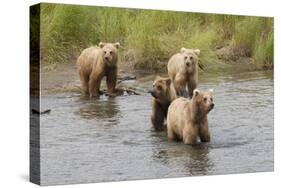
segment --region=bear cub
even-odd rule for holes
[[[173,101],[170,106],[168,110],[167,120],[167,124],[168,140],[182,140],[186,144],[193,144],[197,143],[198,137],[201,142],[210,142],[210,136],[208,124],[207,114],[214,108],[213,95],[213,90],[211,89],[208,91],[202,92],[195,88],[192,99],[188,99],[181,97]]]
[[[78,57],[76,66],[78,70],[81,86],[82,91],[85,96],[93,97],[97,97],[101,94],[100,87],[103,77],[106,77],[107,91],[109,96],[113,96],[116,90],[117,74],[118,50],[120,43],[106,43],[100,42],[98,46],[91,47],[86,49],[82,51],[81,55]]]
[[[177,98],[176,92],[173,85],[172,80],[169,78],[165,78],[158,76],[157,76],[153,84],[153,89],[148,92],[151,93],[152,97],[152,110],[151,121],[155,130],[163,130],[165,127],[164,122],[167,116],[168,107],[173,100]]]
[[[167,68],[168,70],[169,77],[172,79],[178,96],[188,97],[192,98],[193,91],[196,87],[197,89],[198,81],[198,57],[200,53],[200,49],[191,49],[181,48],[181,49],[180,53],[178,53],[172,56],[168,62]],[[187,93],[187,89],[188,87],[188,91]]]

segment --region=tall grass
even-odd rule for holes
[[[155,69],[160,69],[164,67],[166,61],[175,53],[179,52],[181,47],[192,48],[198,48],[201,50],[200,61],[201,64],[216,63],[217,59],[216,54],[216,48],[226,46],[230,46],[234,55],[253,58],[255,63],[265,68],[273,68],[273,18],[250,17],[193,13],[149,10],[124,9],[84,6],[45,4],[41,4],[41,57],[43,62],[48,63],[74,62],[82,49],[98,44],[100,41],[111,42],[120,42],[122,46],[120,50],[121,63],[130,63],[137,67]]]
[[[274,42],[273,33],[271,32],[268,34],[264,36],[262,34],[257,42],[257,44],[255,47],[253,56],[256,63],[257,64],[264,69],[273,69],[274,50]]]

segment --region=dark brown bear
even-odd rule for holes
[[[157,76],[153,84],[153,88],[150,92],[152,96],[152,110],[151,121],[155,130],[162,130],[165,128],[164,121],[166,119],[167,115],[168,108],[170,104],[173,100],[177,98],[175,89],[174,88],[172,81],[170,78],[165,78],[158,76]]]

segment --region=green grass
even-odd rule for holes
[[[260,36],[259,40],[258,40],[254,50],[254,54],[253,55],[255,63],[264,69],[273,69],[274,53],[274,41],[273,34],[272,32],[265,36]]]
[[[216,63],[218,60],[216,56],[216,48],[230,45],[233,55],[252,58],[254,63],[263,68],[269,69],[273,68],[273,18],[268,18],[206,14],[148,10],[126,9],[82,6],[51,4],[41,4],[41,58],[44,63],[73,63],[84,48],[97,44],[101,41],[106,42],[120,42],[122,46],[120,50],[121,63],[131,63],[135,68],[154,69],[164,69],[164,65],[173,54],[179,52],[181,47],[192,48],[198,48],[201,50],[200,61],[203,64]]]

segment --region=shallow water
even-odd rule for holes
[[[41,184],[46,185],[126,180],[177,177],[200,175],[207,175],[254,172],[273,171],[274,166],[273,153],[273,77],[272,72],[253,72],[249,73],[212,75],[207,73],[200,75],[200,89],[214,88],[214,101],[216,105],[209,115],[209,123],[211,134],[211,143],[192,146],[185,145],[179,142],[168,142],[166,132],[156,132],[151,129],[150,117],[151,111],[151,96],[144,91],[150,89],[154,76],[144,76],[136,81],[127,82],[126,85],[132,85],[140,89],[141,95],[122,96],[109,99],[103,96],[98,100],[82,100],[77,93],[62,93],[44,96],[41,102],[41,110],[48,109],[52,110],[50,114],[41,115],[41,144]]]

